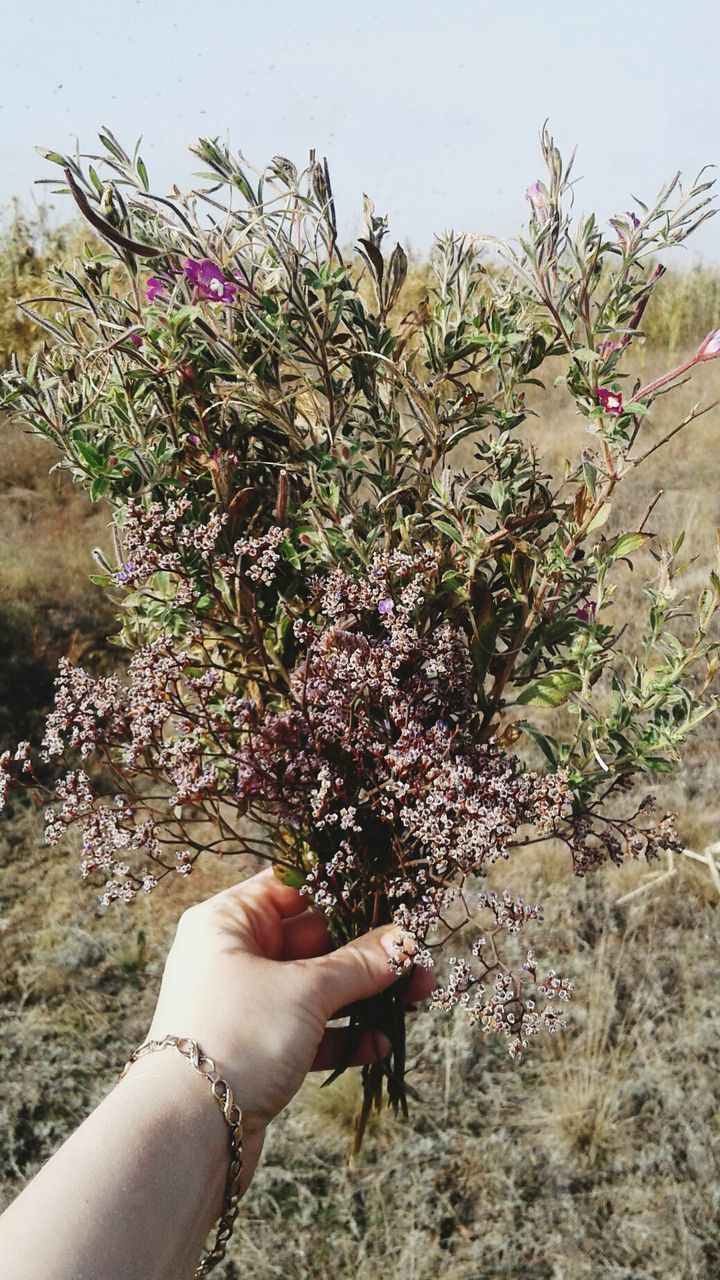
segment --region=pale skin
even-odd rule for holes
[[[171,1047],[139,1060],[41,1170],[0,1218],[0,1274],[7,1280],[190,1280],[205,1242],[222,1209],[229,1158],[229,1130],[205,1080]],[[175,1035],[193,1038],[215,1061],[221,1076],[230,1084],[243,1116],[244,1150],[241,1191],[246,1192],[260,1156],[267,1126],[289,1102],[310,1070],[331,1070],[345,1055],[347,1030],[326,1025],[348,1005],[384,990],[396,980],[387,956],[400,935],[392,926],[375,930],[334,952],[323,917],[268,870],[193,907],[182,916],[164,972],[159,998],[146,1040]],[[352,1061],[357,1065],[382,1058],[390,1046],[381,1034],[366,1033]],[[415,971],[404,994],[408,1002],[426,998],[434,984],[428,970]]]

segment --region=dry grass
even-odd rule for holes
[[[100,660],[107,651],[106,637],[114,630],[113,609],[88,578],[95,568],[89,552],[94,545],[107,546],[108,511],[92,505],[74,488],[67,473],[47,474],[56,459],[51,447],[2,421],[0,463],[0,627],[5,643],[3,660],[0,664],[0,745],[40,731],[41,710],[50,698],[53,675],[60,654],[66,654],[76,660]]]

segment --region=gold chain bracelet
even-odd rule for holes
[[[212,1095],[220,1108],[230,1130],[230,1159],[224,1204],[213,1246],[193,1273],[195,1277],[205,1277],[223,1258],[238,1214],[240,1194],[239,1188],[243,1151],[242,1144],[243,1136],[241,1111],[235,1103],[230,1085],[220,1077],[213,1060],[204,1054],[193,1039],[168,1035],[161,1039],[147,1041],[134,1051],[119,1076],[121,1080],[134,1062],[150,1053],[170,1047],[175,1047],[197,1072],[210,1082]]]

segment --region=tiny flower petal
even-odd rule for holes
[[[152,303],[157,298],[164,295],[166,287],[164,281],[157,277],[152,276],[147,279],[146,286],[146,295],[147,301]]]
[[[186,259],[183,266],[184,273],[189,282],[195,286],[199,283],[199,278],[200,264],[190,259]]]

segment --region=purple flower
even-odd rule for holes
[[[120,585],[127,585],[133,578],[135,567],[134,562],[130,561],[125,564],[114,576],[115,581]]]
[[[575,613],[576,618],[586,623],[594,621],[597,613],[597,605],[593,602],[586,600]]]
[[[199,436],[195,434],[187,435],[187,443],[191,444],[196,447],[199,447],[201,442]]]
[[[606,414],[615,415],[620,415],[623,411],[623,398],[622,393],[614,391],[608,388],[597,388],[596,393],[597,399],[602,409]]]
[[[387,616],[393,613],[395,607],[394,602],[390,597],[381,600],[378,604],[378,611],[382,616]]]
[[[128,336],[129,340],[135,347],[139,349],[142,345],[143,340],[140,334],[136,333],[130,333]]]
[[[146,295],[147,301],[151,303],[155,301],[158,297],[162,297],[166,291],[166,285],[163,280],[154,276],[147,278],[146,287]]]
[[[200,298],[213,301],[232,302],[239,285],[227,279],[221,270],[214,263],[207,259],[197,261],[186,258],[184,266],[184,273]]]

